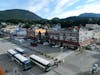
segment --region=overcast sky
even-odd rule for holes
[[[0,10],[15,9],[23,9],[31,11],[43,18],[45,18],[50,19],[55,17],[64,18],[71,16],[76,16],[82,13],[100,13],[100,0],[0,0]]]

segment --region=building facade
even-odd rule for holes
[[[52,30],[48,30],[48,32],[50,37],[49,40],[50,38],[50,43],[57,44],[59,44],[65,47],[76,48],[81,46],[85,46],[91,44],[89,43],[93,42],[93,36],[94,34],[92,30],[89,30],[85,28],[77,27],[70,27],[70,28],[59,30],[58,31]]]

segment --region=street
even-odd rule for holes
[[[12,75],[14,71],[15,68],[17,68],[19,72],[17,72],[22,74],[20,75],[81,75],[81,72],[86,72],[90,70],[92,65],[92,64],[97,63],[99,66],[100,68],[100,54],[98,52],[84,51],[81,53],[79,53],[74,51],[70,51],[68,50],[67,52],[67,50],[63,52],[60,51],[60,49],[54,48],[50,48],[46,46],[42,46],[42,45],[35,48],[32,49],[34,49],[41,50],[54,57],[60,59],[64,59],[64,62],[61,63],[57,66],[59,67],[54,68],[50,71],[45,73],[46,72],[43,72],[42,68],[38,67],[40,66],[34,65],[33,65],[31,69],[27,71],[23,71],[21,70],[19,65],[10,59],[7,53],[8,48],[9,49],[13,49],[17,46],[19,45],[17,43],[17,45],[12,43],[7,41],[8,40],[0,39],[0,63],[4,68],[6,72],[6,75]],[[26,49],[28,50],[27,57],[29,57],[29,55],[34,54],[38,55],[45,58],[45,57],[41,55],[36,52],[33,51],[35,50]],[[51,51],[51,52],[49,51],[50,49]],[[48,60],[50,60],[49,58]]]

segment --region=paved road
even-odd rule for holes
[[[6,41],[7,40],[4,40],[0,38],[0,54],[2,54],[6,53],[7,50],[12,48],[12,50],[15,46],[16,48],[16,45]]]
[[[39,67],[35,65],[33,65],[33,68],[27,71],[21,71],[22,75],[66,75],[64,74],[69,75],[80,75],[77,73],[81,72],[85,72],[89,71],[90,67],[91,69],[92,64],[97,63],[98,63],[98,64],[100,68],[100,54],[97,52],[92,52],[88,51],[88,52],[86,51],[82,53],[74,52],[73,54],[73,51],[68,51],[68,54],[66,50],[66,52],[60,52],[56,54],[56,52],[57,51],[54,51],[55,56],[60,59],[60,58],[63,59],[64,59],[64,63],[62,63],[56,68],[55,68],[52,70],[46,73],[44,73],[42,69]],[[12,43],[5,41],[7,40],[0,39],[0,64],[2,64],[7,73],[6,75],[11,75],[14,68],[15,67],[16,67],[20,70],[21,70],[19,65],[14,62],[10,60],[6,53],[7,50],[13,48],[17,46],[16,44],[12,44]],[[41,50],[46,49],[43,51],[51,50],[51,53],[49,54],[54,55],[52,54],[54,49],[55,50],[57,49],[55,48],[51,49],[53,48],[50,48],[41,46],[40,49],[38,46],[37,49]],[[27,54],[29,55],[33,53],[34,53],[36,52],[29,50],[31,51]],[[58,51],[60,51],[59,48]]]
[[[73,53],[75,52],[73,51],[67,51],[69,52],[64,52],[60,53],[57,57],[54,58],[57,58],[58,60],[62,60]]]
[[[20,70],[19,68],[21,67],[13,61],[10,60],[7,54],[6,54],[8,49],[14,49],[17,45],[7,41],[7,40],[0,39],[0,54],[1,52],[0,59],[1,61],[0,62],[3,66],[6,71],[7,71],[6,75],[11,75],[13,73],[14,67],[18,68]],[[28,71],[24,72],[20,71],[22,72],[18,72],[23,74],[21,75],[34,75],[32,74],[37,75],[41,75],[39,74],[44,75],[52,75],[50,74],[55,75],[57,75],[57,73],[53,71],[51,71],[47,73],[41,73],[43,72],[42,69],[41,69],[37,66],[33,66],[33,68]],[[45,51],[47,49],[45,46]],[[29,54],[32,52],[34,53],[32,50]],[[61,56],[62,57],[60,54],[59,57]],[[41,47],[37,48],[38,49]],[[43,51],[43,46],[42,49]],[[48,49],[50,49],[49,47]],[[53,50],[55,50],[54,48]],[[62,55],[63,55],[63,54],[62,53]],[[65,55],[65,54],[64,53],[64,55]],[[5,59],[6,59],[6,60],[5,61]],[[6,64],[6,65],[5,66],[5,64]],[[8,68],[8,66],[9,66],[9,67]]]

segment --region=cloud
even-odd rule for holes
[[[58,1],[55,7],[55,11],[58,10],[59,10],[66,4],[71,0],[58,0]]]
[[[54,12],[53,13],[57,14],[63,11],[64,8],[67,8],[79,1],[80,0],[58,0],[56,5],[55,8]]]
[[[49,16],[52,15],[50,16],[61,13],[62,11],[63,13],[63,9],[65,9],[69,7],[78,1],[80,0],[55,0],[57,1],[53,0],[36,0],[32,1],[34,0],[29,0],[29,4],[27,8],[29,10],[36,13],[40,14],[42,14],[38,12],[41,12],[42,9],[42,12],[45,12],[45,15],[48,16]],[[52,7],[51,9],[50,6],[52,5],[55,5],[53,6]],[[50,4],[51,1],[52,4]],[[53,11],[53,9],[54,9],[54,10]],[[47,15],[47,14],[48,14],[49,15]]]
[[[29,5],[27,9],[29,9],[30,11],[36,12],[44,8],[47,7],[48,4],[49,3],[49,0],[39,0],[39,2],[36,2],[36,0],[35,0],[35,2],[33,0],[30,0],[30,2]],[[38,1],[38,0],[37,1]]]
[[[82,13],[87,13],[85,12],[89,13],[87,12],[94,13],[100,13],[100,7],[99,9],[100,5],[100,0],[8,0],[8,3],[7,0],[0,0],[0,10],[13,9],[17,9],[15,8],[21,9],[25,9],[33,12],[41,16],[41,17],[50,19],[55,17],[64,18],[71,16],[76,16]]]
[[[70,0],[70,3],[67,4],[67,7],[71,6],[79,1],[80,0]]]
[[[27,9],[31,11],[36,13],[37,14],[38,14],[43,17],[46,18],[50,19],[55,17],[64,18],[71,16],[76,16],[82,13],[87,13],[85,12],[90,13],[100,13],[99,6],[100,8],[99,1],[91,0],[86,0],[82,2],[83,1],[77,0],[36,0],[32,1],[34,0],[29,0],[29,4]],[[83,5],[80,5],[81,4]]]
[[[44,8],[44,12],[46,13],[50,13],[50,12],[49,8]]]
[[[66,9],[69,7],[70,7],[79,1],[80,0],[58,0],[54,10],[53,12],[49,14],[48,18],[51,19],[49,18],[57,17],[63,13],[63,12],[67,12],[63,10]]]
[[[94,0],[87,0],[86,2],[88,3],[96,1]]]
[[[56,0],[51,0],[49,1],[54,2]]]
[[[54,15],[57,17],[61,18],[65,18],[71,16],[76,16],[82,13],[100,13],[100,9],[99,11],[100,7],[99,9],[100,5],[99,3],[94,4],[93,2],[92,4],[88,4],[83,6],[78,6],[78,8],[73,10],[62,12],[58,14],[60,15]],[[54,16],[50,17],[51,18]]]

